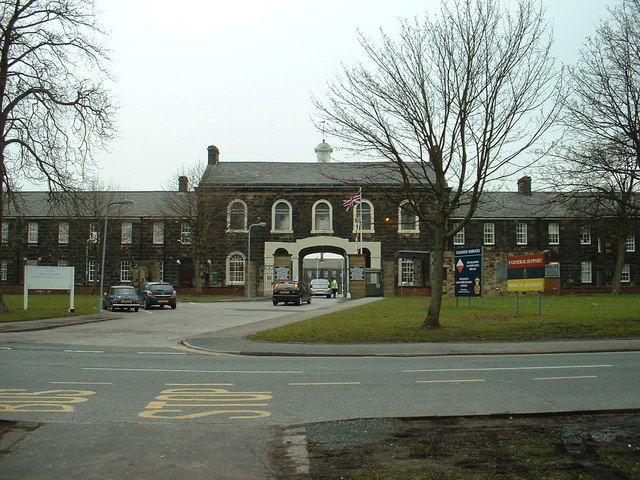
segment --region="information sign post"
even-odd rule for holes
[[[474,248],[458,249],[454,251],[455,285],[455,290],[456,302],[459,297],[468,297],[470,302],[470,297],[477,297],[482,298],[482,278],[483,251],[482,247]]]

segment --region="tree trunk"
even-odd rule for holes
[[[432,329],[436,329],[440,327],[439,320],[443,294],[443,273],[444,263],[445,241],[445,225],[436,225],[434,233],[434,241],[433,260],[430,273],[431,289],[431,300],[427,316],[422,325],[423,328]]]
[[[615,268],[613,273],[611,289],[611,294],[621,294],[621,280],[622,270],[624,265],[626,246],[626,237],[622,235],[616,239],[616,261]]]

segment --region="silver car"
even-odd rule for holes
[[[312,296],[320,295],[321,296],[325,296],[330,299],[332,295],[332,290],[329,281],[326,279],[321,279],[311,279],[311,292]]]

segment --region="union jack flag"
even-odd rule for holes
[[[348,212],[350,208],[355,206],[361,203],[362,198],[360,190],[359,192],[355,194],[349,198],[345,200],[343,200],[343,205],[346,209]]]

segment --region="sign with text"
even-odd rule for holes
[[[481,247],[475,248],[459,249],[454,251],[455,285],[455,296],[477,297],[481,296],[482,290],[481,286],[482,278],[482,268],[483,252]]]
[[[508,272],[507,281],[507,290],[511,292],[538,291],[544,291],[545,269],[545,258],[543,253],[530,255],[509,257],[507,259],[507,268]]]
[[[70,307],[69,309],[72,313],[75,309],[74,302],[75,291],[74,290],[74,267],[31,266],[26,264],[24,274],[24,310],[28,309],[28,289],[55,290],[70,290]]]

